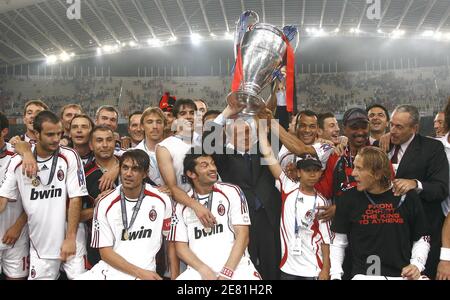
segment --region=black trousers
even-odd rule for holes
[[[283,280],[316,280],[316,278],[314,277],[308,277],[298,276],[286,273],[282,271],[280,271],[281,273],[280,279]]]
[[[281,260],[281,249],[280,242],[279,227],[273,228],[270,223],[264,208],[260,208],[259,210],[250,212],[251,223],[249,239],[249,251],[250,257],[257,270],[260,274],[263,280],[278,280],[280,276],[279,264]]]

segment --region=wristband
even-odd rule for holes
[[[234,273],[233,270],[230,269],[224,266],[221,271],[220,274],[221,276],[231,280]]]
[[[450,261],[450,248],[447,248],[441,247],[440,258],[440,260],[449,261]]]

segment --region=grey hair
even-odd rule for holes
[[[392,114],[393,115],[397,112],[404,112],[409,113],[412,124],[413,125],[418,125],[420,121],[420,115],[418,110],[415,106],[407,104],[402,104],[404,105],[400,105],[395,108]]]

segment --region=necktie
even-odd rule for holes
[[[398,157],[399,151],[401,147],[400,145],[396,145],[394,151],[393,155],[391,159],[391,163],[393,164],[397,164],[399,163],[398,161]]]

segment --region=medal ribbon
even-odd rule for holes
[[[55,172],[58,158],[59,154],[59,147],[53,154],[52,164],[50,172],[49,180],[48,180],[47,184],[44,184],[41,182],[44,186],[48,186],[53,180],[53,179]],[[36,148],[35,146],[33,153],[34,156],[37,162],[37,155]],[[40,182],[40,179],[38,175],[37,178]]]
[[[130,225],[128,226],[127,214],[126,210],[125,197],[122,186],[120,189],[120,197],[121,209],[122,219],[123,225],[126,233],[127,235],[130,228],[131,228],[136,218],[139,211],[144,197],[145,197],[144,192],[144,186],[142,186],[138,200],[136,205],[134,208],[130,222]]]

